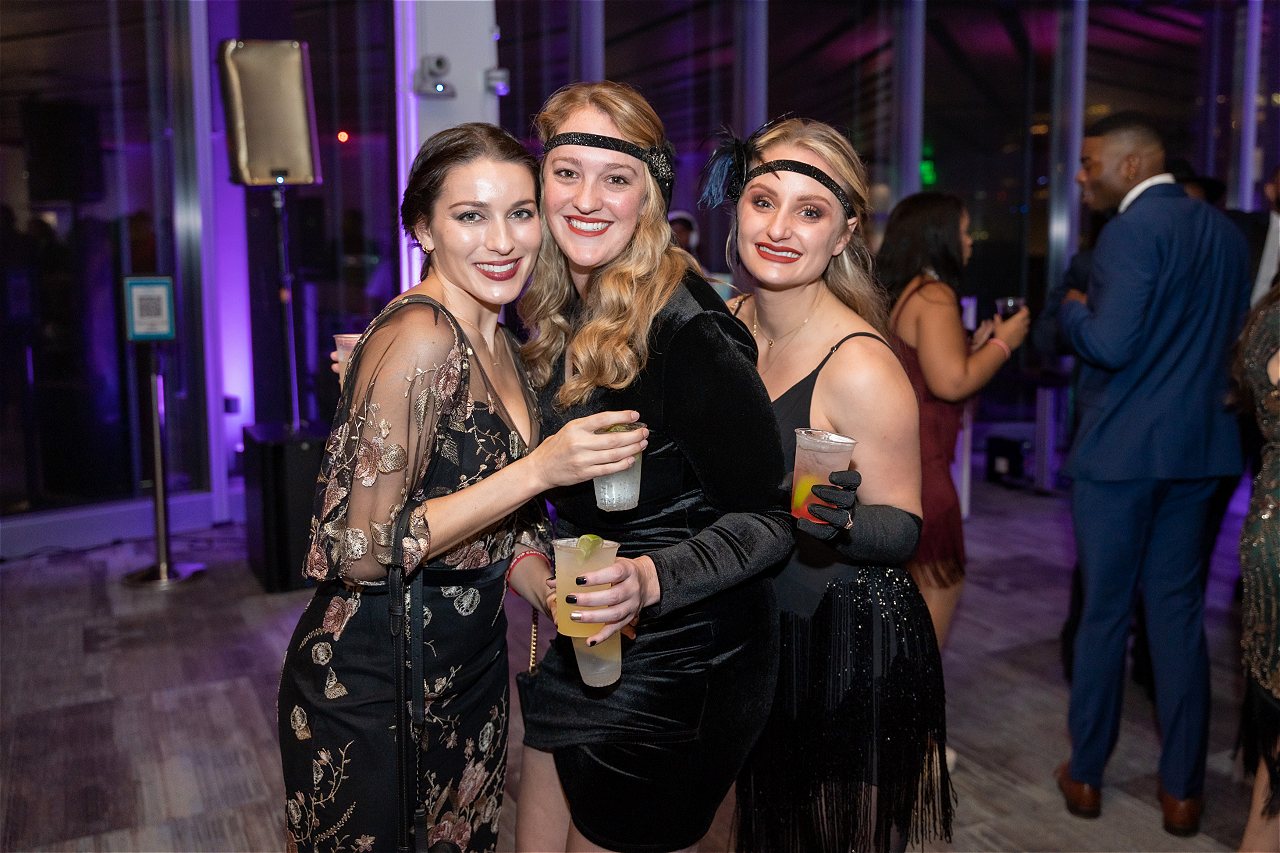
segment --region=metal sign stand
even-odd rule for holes
[[[162,385],[155,342],[174,338],[172,280],[165,278],[126,278],[126,314],[129,340],[146,343],[150,381],[153,476],[153,493],[157,556],[155,564],[126,574],[122,581],[127,586],[169,589],[184,581],[200,577],[205,565],[200,563],[174,563],[171,558],[167,504],[166,471],[163,436],[163,419],[161,411]]]

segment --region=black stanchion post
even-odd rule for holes
[[[163,418],[161,413],[162,387],[156,343],[145,344],[150,375],[150,412],[153,470],[153,493],[156,547],[157,557],[154,565],[129,573],[123,578],[126,585],[166,589],[186,580],[197,578],[204,568],[203,564],[195,563],[174,564],[171,557],[167,500],[166,470],[163,437]]]

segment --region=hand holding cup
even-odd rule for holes
[[[857,503],[856,494],[861,482],[861,474],[855,470],[838,470],[829,473],[829,485],[814,485],[813,494],[823,502],[810,505],[809,512],[817,521],[802,518],[797,520],[797,529],[820,540],[828,541],[844,530],[851,529]]]
[[[1015,350],[1023,344],[1030,330],[1030,316],[1029,309],[1024,304],[1006,319],[997,315],[993,320],[994,328],[992,336],[997,338],[1004,342],[1011,350]]]
[[[560,431],[546,438],[526,457],[536,465],[541,481],[545,488],[573,485],[601,476],[625,470],[637,463],[636,457],[648,444],[648,429],[643,427],[617,432],[606,431],[616,425],[637,423],[639,415],[634,411],[608,411],[570,421]]]

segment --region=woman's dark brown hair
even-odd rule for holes
[[[419,230],[429,223],[433,205],[439,196],[449,173],[456,167],[483,159],[526,166],[532,176],[536,194],[539,186],[540,171],[537,161],[520,142],[504,130],[491,124],[474,122],[461,124],[434,134],[423,143],[412,165],[400,210],[402,226],[406,235],[415,240]],[[431,257],[428,253],[418,279],[425,278],[430,269]]]

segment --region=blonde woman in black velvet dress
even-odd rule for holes
[[[666,216],[674,161],[660,121],[648,103],[630,87],[607,82],[571,85],[551,97],[535,121],[544,146],[542,212],[547,234],[535,279],[519,307],[530,337],[523,354],[540,397],[544,432],[600,410],[635,409],[650,429],[637,509],[601,513],[588,484],[552,490],[559,535],[597,534],[622,543],[617,563],[586,578],[615,584],[609,591],[577,595],[578,605],[610,605],[583,620],[602,623],[597,640],[619,630],[638,614],[634,642],[623,641],[621,680],[603,691],[583,687],[568,640],[559,638],[521,696],[526,730],[515,848],[526,851],[577,850],[664,851],[691,848],[705,834],[767,716],[777,659],[773,590],[763,572],[791,550],[791,519],[774,501],[784,462],[767,396],[754,368],[755,349],[749,334],[700,275],[693,258],[673,244]]]

